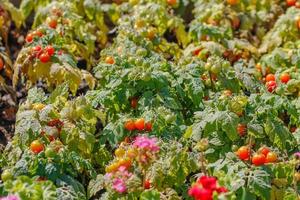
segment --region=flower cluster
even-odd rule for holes
[[[106,173],[105,176],[105,180],[112,183],[112,187],[116,192],[120,193],[124,193],[127,191],[126,182],[132,175],[133,174],[129,172],[126,167],[122,166],[120,166],[116,172],[112,173]]]
[[[14,195],[9,195],[5,197],[0,197],[0,200],[20,200],[20,198],[18,196]]]
[[[216,192],[218,193],[216,194],[225,193],[228,191],[225,187],[218,187],[217,184],[217,180],[215,177],[203,176],[199,178],[195,184],[189,189],[188,194],[196,200],[213,200],[213,193]]]

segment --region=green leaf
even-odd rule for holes
[[[160,193],[156,190],[148,190],[144,191],[142,194],[141,192],[140,199],[143,200],[160,200]]]

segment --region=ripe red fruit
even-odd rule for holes
[[[210,190],[215,190],[217,185],[217,179],[215,177],[203,176],[199,178],[197,182],[202,184],[203,188]]]
[[[133,97],[130,102],[131,107],[134,109],[136,109],[138,104],[138,99],[135,97]]]
[[[36,52],[37,52],[41,51],[42,47],[39,45],[36,46],[31,49]]]
[[[140,118],[138,119],[134,122],[134,124],[136,129],[140,131],[144,130],[145,128],[145,122],[144,118]]]
[[[0,72],[4,67],[4,62],[2,58],[0,56]]]
[[[277,161],[277,154],[273,152],[269,152],[266,157],[266,163],[273,163]]]
[[[258,151],[260,153],[265,155],[266,157],[267,155],[270,151],[269,148],[264,146],[265,147],[261,147]]]
[[[150,132],[151,130],[152,132],[152,123],[151,122],[147,122],[145,125],[145,130]]]
[[[237,156],[242,160],[248,160],[250,156],[250,151],[248,147],[247,146],[244,146],[240,147],[236,153]]]
[[[188,192],[189,196],[193,197],[194,199],[205,200],[211,200],[213,199],[213,195],[212,191],[204,188],[198,187],[200,186],[194,185],[196,186],[191,187]]]
[[[227,3],[230,5],[235,5],[239,3],[239,0],[227,0]]]
[[[39,140],[35,140],[30,144],[30,148],[33,153],[37,154],[44,150],[44,147],[43,142],[42,144]]]
[[[244,124],[238,124],[237,129],[238,134],[242,137],[247,133],[247,126]]]
[[[25,40],[27,41],[25,42],[31,43],[33,40],[33,36],[30,32],[29,35],[28,33]]]
[[[144,189],[150,189],[151,188],[151,184],[149,180],[145,180],[144,185]]]
[[[192,52],[192,53],[195,57],[196,56],[200,53],[202,49],[200,48],[197,49]]]
[[[51,56],[54,55],[55,49],[54,50],[53,46],[49,45],[45,47],[45,50],[48,54],[49,55]]]
[[[53,18],[48,21],[48,26],[53,29],[56,29],[57,25],[57,20]]]
[[[296,4],[297,0],[286,0],[287,7],[288,6],[294,6]]]
[[[282,75],[281,73],[280,79],[282,83],[287,83],[290,79],[290,75],[287,73],[283,73]]]
[[[252,164],[256,165],[254,166],[259,166],[264,164],[266,160],[266,156],[263,154],[255,154],[252,158]]]
[[[125,122],[124,127],[126,130],[131,131],[135,130],[135,122],[132,120],[127,120],[129,121]]]
[[[53,127],[62,128],[62,127],[64,123],[58,119],[54,119],[50,120],[47,124],[48,126]]]
[[[33,32],[33,34],[39,37],[42,37],[43,36],[43,32],[41,30],[37,30]]]
[[[277,85],[275,81],[270,81],[266,83],[267,90],[270,92],[272,92],[276,89]]]
[[[105,59],[105,62],[108,64],[114,64],[115,62],[113,57],[109,56],[108,55]]]
[[[176,5],[177,1],[178,0],[167,0],[167,3],[172,6],[175,5]]]
[[[50,59],[50,55],[47,53],[43,53],[39,56],[39,60],[43,63],[47,63]]]
[[[275,81],[276,78],[274,74],[268,74],[266,77],[266,82],[273,81]]]

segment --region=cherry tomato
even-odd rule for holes
[[[44,147],[43,142],[42,144],[39,140],[35,140],[30,144],[30,148],[33,153],[37,154],[44,150]]]
[[[238,134],[242,137],[247,133],[247,126],[244,124],[238,124],[237,129]]]
[[[267,155],[270,151],[270,149],[268,147],[264,146],[260,148],[259,148],[258,152],[265,155],[266,157]]]
[[[172,6],[176,5],[177,1],[178,0],[167,0],[167,3]]]
[[[13,176],[10,170],[8,169],[7,169],[3,171],[1,175],[1,179],[4,183],[5,182],[12,179],[13,177]]]
[[[280,79],[282,83],[287,83],[290,79],[290,75],[287,73],[283,73],[282,75],[281,73]]]
[[[120,148],[119,148],[115,150],[115,154],[117,157],[121,157],[125,155],[125,150]]]
[[[53,46],[49,45],[45,47],[45,50],[48,54],[49,55],[51,56],[54,55],[55,49],[54,50]]]
[[[277,80],[276,79],[274,74],[268,74],[266,77],[266,82],[273,81]]]
[[[53,148],[47,147],[45,151],[45,156],[48,158],[54,158],[57,154],[57,153]]]
[[[114,64],[115,62],[113,57],[109,56],[108,55],[105,59],[105,62],[108,64]]]
[[[37,52],[41,51],[42,47],[39,45],[36,46],[31,49],[36,52]]]
[[[43,32],[41,30],[37,30],[33,32],[33,34],[39,37],[42,37],[43,36]]]
[[[286,0],[287,7],[288,6],[294,6],[296,4],[297,0]]]
[[[29,35],[28,33],[25,40],[27,41],[25,42],[31,43],[33,40],[33,36],[30,32]]]
[[[242,160],[248,160],[250,156],[250,151],[248,147],[247,146],[244,146],[240,147],[236,153],[238,157]]]
[[[266,83],[267,90],[270,92],[272,92],[276,89],[277,85],[275,81],[270,81]]]
[[[52,18],[48,20],[48,26],[53,29],[56,29],[57,25],[57,20],[53,18]]]
[[[106,167],[105,170],[107,173],[110,173],[118,170],[119,166],[118,163],[112,163],[112,164]]]
[[[138,103],[138,99],[135,97],[133,97],[130,102],[132,108],[135,109],[137,108]]]
[[[297,130],[297,127],[296,126],[292,126],[291,128],[290,126],[290,132],[293,133]]]
[[[144,186],[143,184],[144,188],[145,189],[150,189],[151,187],[150,179],[149,181],[148,179],[144,181]]]
[[[192,52],[192,53],[195,57],[196,56],[200,53],[202,49],[200,48],[197,49]]]
[[[4,62],[2,58],[0,56],[0,72],[4,67]]]
[[[39,60],[43,63],[47,63],[50,59],[50,55],[47,53],[43,53],[39,56]]]
[[[47,124],[48,126],[60,128],[65,124],[59,119],[54,119],[50,120]]]
[[[136,129],[140,131],[144,130],[145,128],[145,122],[144,118],[140,118],[138,119],[134,122],[134,124]]]
[[[124,127],[126,130],[131,131],[135,130],[135,122],[132,120],[127,120],[129,121],[125,122]]]
[[[152,131],[152,123],[151,122],[147,122],[145,125],[145,130],[149,132]]]
[[[237,5],[239,2],[239,0],[227,0],[227,3],[230,5]]]
[[[277,154],[273,152],[269,152],[266,157],[266,163],[273,163],[277,161]]]
[[[259,166],[264,164],[266,160],[266,156],[263,154],[255,154],[252,158],[252,164],[256,165],[254,166]]]

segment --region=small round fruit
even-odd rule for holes
[[[37,30],[33,32],[33,34],[39,37],[42,37],[43,36],[43,32],[41,30]]]
[[[47,53],[43,53],[39,56],[39,60],[43,63],[46,63],[50,61],[50,55]]]
[[[269,152],[266,157],[266,163],[273,163],[277,161],[277,154],[273,152]]]
[[[134,124],[136,129],[140,131],[144,130],[145,128],[145,122],[144,118],[140,118],[138,119],[134,122]]]
[[[1,180],[4,182],[12,179],[13,177],[13,176],[10,170],[8,169],[7,169],[3,171],[1,175]]]
[[[250,156],[250,151],[248,147],[247,146],[243,146],[239,148],[236,153],[238,157],[242,160],[248,160]]]
[[[0,56],[0,72],[4,67],[4,62],[2,58]]]
[[[105,59],[105,62],[108,64],[114,64],[115,62],[113,57],[109,56],[108,55]]]
[[[287,73],[283,73],[282,75],[281,73],[280,79],[282,83],[287,83],[290,79],[290,75]]]
[[[224,90],[223,93],[223,95],[228,96],[226,97],[232,96],[232,91],[230,90]]]
[[[264,147],[259,148],[258,152],[265,155],[266,157],[267,155],[270,151],[271,150],[267,147],[263,146]]]
[[[138,99],[135,97],[133,97],[130,102],[131,107],[134,109],[136,109],[138,104]]]
[[[266,83],[267,90],[270,92],[272,92],[276,89],[277,85],[275,81],[270,81]]]
[[[268,74],[266,77],[266,82],[273,81],[277,80],[276,79],[274,74]]]
[[[286,1],[287,6],[291,7],[289,6],[295,6],[295,5],[297,1],[298,0],[286,0]]]
[[[42,144],[39,140],[35,140],[30,144],[30,148],[33,153],[37,154],[43,151],[44,149],[44,147],[43,142]]]
[[[48,26],[53,29],[56,29],[57,25],[57,20],[53,18],[52,18],[48,20]]]
[[[152,131],[152,123],[151,122],[147,122],[145,125],[145,130],[149,132]]]
[[[167,0],[167,3],[172,6],[176,5],[177,1],[178,0]]]
[[[27,43],[31,43],[33,41],[33,37],[34,37],[30,32],[28,35],[27,33],[26,39],[25,39]]]
[[[237,5],[239,2],[239,0],[226,0],[229,5]]]
[[[144,188],[145,189],[150,189],[151,188],[151,184],[149,180],[148,179],[144,181],[144,186],[143,184]]]
[[[244,124],[238,124],[237,129],[238,134],[242,137],[246,135],[247,131],[247,126]]]
[[[45,156],[48,158],[53,158],[57,155],[55,150],[49,147],[47,147],[45,151]]]
[[[120,148],[119,148],[115,150],[115,156],[119,157],[123,157],[125,154],[125,150]]]
[[[255,154],[252,158],[252,164],[256,165],[254,166],[259,166],[263,165],[266,161],[266,156],[263,154]]]
[[[54,46],[49,45],[45,47],[45,51],[49,54],[48,55],[52,56],[53,54],[54,56],[55,50],[53,47]]]
[[[42,47],[39,45],[36,46],[31,49],[36,52],[37,52],[41,51]]]
[[[135,130],[136,126],[135,128],[135,122],[132,120],[127,120],[129,121],[125,122],[124,127],[126,130],[131,131]]]

